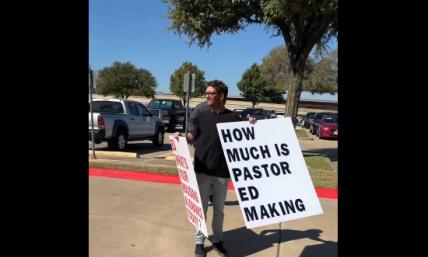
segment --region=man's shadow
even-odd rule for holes
[[[325,243],[320,245],[306,246],[300,257],[320,257],[324,256],[329,257],[337,257],[337,242],[327,241],[320,238],[320,234],[324,231],[317,229],[313,229],[302,231],[287,229],[278,230],[278,229],[265,230],[258,234],[251,230],[244,227],[232,230],[223,233],[223,238],[225,242],[225,247],[228,251],[231,257],[245,257],[262,251],[272,247],[277,247],[275,244],[306,238],[316,241]],[[207,252],[214,250],[212,245],[205,248]],[[281,253],[286,255],[286,253]]]

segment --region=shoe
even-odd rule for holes
[[[205,257],[207,256],[204,249],[204,244],[196,244],[195,249],[195,257]]]
[[[219,255],[223,257],[227,257],[228,252],[227,251],[224,247],[223,244],[226,244],[222,241],[221,241],[217,243],[213,243],[213,249],[216,250]]]

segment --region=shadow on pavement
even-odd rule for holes
[[[226,201],[225,204],[225,206],[238,206],[239,205],[239,201]]]
[[[324,256],[329,257],[338,257],[338,244],[337,242],[329,241],[325,241],[323,244],[306,246],[302,252],[300,256],[301,257],[320,257]]]
[[[152,142],[148,141],[140,141],[138,142],[130,142],[129,141],[128,146],[124,152],[130,152],[137,153],[140,155],[148,154],[152,153],[165,151],[172,150],[171,145],[169,144],[165,144],[161,147],[157,147],[153,146]],[[101,148],[97,148],[98,151],[110,151],[106,146]]]
[[[325,243],[321,245],[315,245],[313,249],[309,246],[305,248],[300,257],[317,257],[324,256],[333,257],[337,256],[337,243],[324,240],[320,238],[320,234],[324,231],[317,229],[313,229],[302,231],[287,229],[278,230],[280,229],[263,230],[259,235],[252,230],[244,227],[228,231],[225,231],[223,235],[225,243],[225,248],[227,249],[231,256],[238,257],[243,257],[258,253],[272,247],[279,247],[275,244],[307,238],[316,241]],[[206,247],[206,251],[208,252],[213,250],[213,245]],[[320,254],[323,253],[336,253],[336,255],[328,254]],[[288,254],[282,253],[284,257]],[[325,246],[323,248],[319,246]]]
[[[305,153],[309,154],[313,153],[312,154],[316,153],[322,155],[326,155],[329,160],[333,162],[336,161],[338,161],[338,148],[320,148],[318,149],[309,149],[302,151],[304,156],[305,156]]]

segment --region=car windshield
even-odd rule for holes
[[[172,101],[156,100],[154,100],[150,102],[147,106],[151,108],[170,108],[172,105]]]
[[[243,114],[246,115],[248,114],[253,115],[263,115],[264,111],[263,113],[263,109],[247,109],[243,111]]]
[[[326,113],[319,113],[315,115],[314,120],[321,120],[325,115],[329,115]]]
[[[338,117],[327,117],[324,119],[324,123],[338,123]]]

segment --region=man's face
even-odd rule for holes
[[[221,100],[222,94],[218,92],[215,88],[209,86],[208,88],[207,86],[206,95],[207,103],[209,106],[216,105],[216,106],[221,104],[222,102],[222,98]]]

